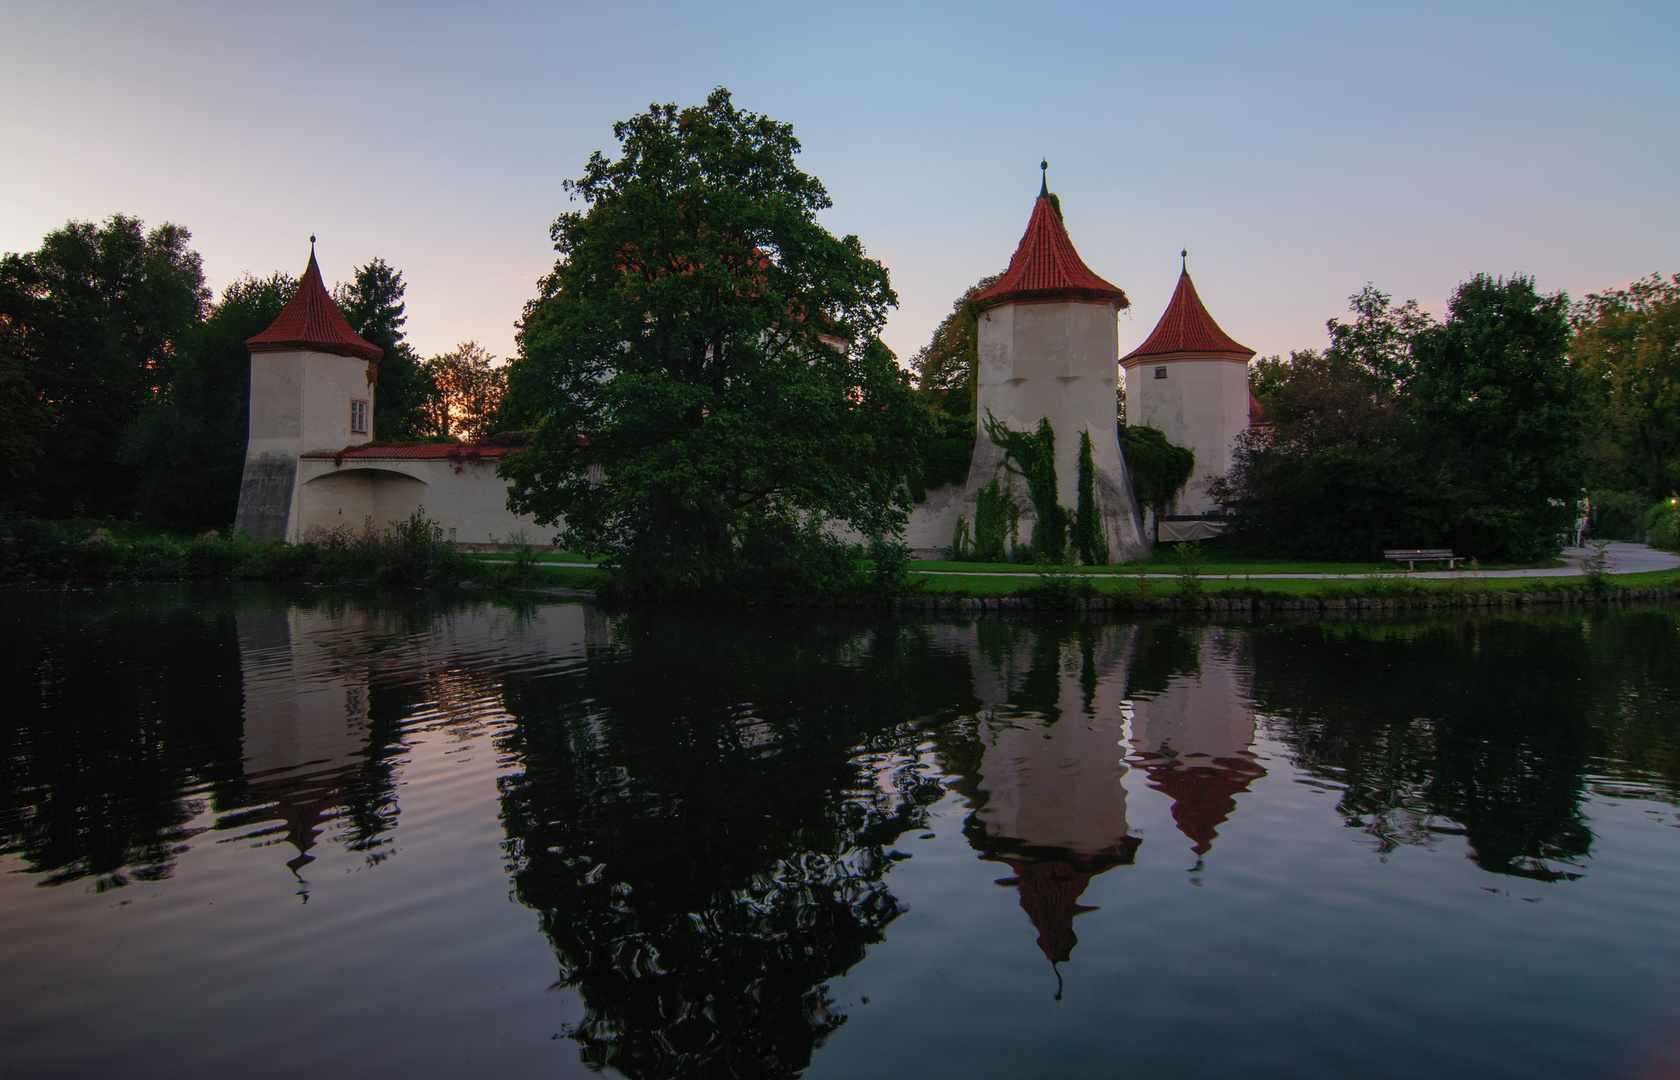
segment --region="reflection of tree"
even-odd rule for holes
[[[523,768],[504,781],[503,812],[517,897],[537,911],[559,959],[562,983],[580,990],[587,1013],[572,1035],[587,1063],[635,1077],[792,1076],[804,1068],[827,1034],[844,1021],[824,984],[856,964],[901,909],[883,881],[893,840],[923,821],[924,808],[943,794],[915,762],[917,735],[904,721],[973,708],[967,664],[932,652],[918,634],[823,620],[792,627],[787,620],[663,613],[619,619],[614,645],[594,651],[581,672],[565,681],[509,681],[505,703],[519,721],[501,745]]]
[[[1595,758],[1617,733],[1614,704],[1636,686],[1659,686],[1672,702],[1680,659],[1672,627],[1654,634],[1639,614],[1580,617],[1454,620],[1421,627],[1390,624],[1279,627],[1252,635],[1256,698],[1261,710],[1277,716],[1276,730],[1302,769],[1343,789],[1340,808],[1349,821],[1376,836],[1380,851],[1444,834],[1464,834],[1474,860],[1489,871],[1547,880],[1571,876],[1593,840],[1580,806],[1588,772],[1601,767]],[[1620,646],[1626,636],[1645,645],[1631,659]],[[1671,739],[1677,725],[1671,708],[1665,725]]]
[[[0,622],[0,697],[8,706],[0,711],[0,850],[19,853],[29,868],[53,884],[94,876],[100,888],[168,877],[182,846],[196,832],[188,824],[211,801],[220,801],[238,786],[240,774],[240,667],[232,617],[226,612],[177,604],[122,603],[99,593],[87,598],[12,592]]]

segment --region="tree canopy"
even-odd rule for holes
[[[1388,296],[1370,285],[1350,299],[1353,321],[1329,321],[1330,348],[1260,361],[1255,368],[1255,393],[1267,410],[1271,428],[1251,430],[1239,440],[1231,470],[1215,494],[1239,511],[1230,534],[1239,543],[1284,556],[1367,559],[1385,548],[1443,544],[1484,559],[1536,559],[1557,551],[1559,535],[1570,525],[1581,482],[1579,449],[1585,415],[1579,381],[1565,358],[1567,297],[1538,293],[1531,278],[1478,275],[1454,292],[1446,322],[1438,324],[1412,301],[1396,307]]]
[[[145,405],[124,437],[122,459],[137,471],[137,496],[144,518],[156,524],[197,529],[225,529],[235,517],[248,436],[250,361],[245,341],[271,326],[297,289],[297,280],[282,272],[263,278],[245,276],[230,284],[185,339],[169,389]]]
[[[1655,273],[1624,288],[1590,295],[1571,309],[1574,334],[1568,351],[1584,376],[1595,415],[1588,446],[1588,465],[1596,485],[1635,492],[1649,502],[1680,492],[1680,273],[1666,279]]]
[[[604,555],[624,569],[627,588],[652,590],[716,587],[739,574],[764,537],[822,539],[806,525],[821,518],[869,536],[900,531],[910,503],[905,481],[929,422],[903,373],[877,335],[895,298],[885,268],[868,257],[856,236],[833,237],[815,218],[831,201],[821,183],[793,164],[799,145],[789,125],[735,107],[727,90],[717,89],[702,106],[657,105],[613,127],[622,151],[616,160],[594,153],[580,178],[564,186],[584,207],[560,215],[550,232],[560,258],[526,309],[518,330],[520,354],[510,368],[509,417],[532,431],[533,446],[501,466],[513,485],[509,505],[546,523],[564,523],[566,543]]]
[[[1534,559],[1557,551],[1557,538],[1572,525],[1585,474],[1579,454],[1587,416],[1578,376],[1566,360],[1568,296],[1539,293],[1530,277],[1495,278],[1484,273],[1461,285],[1451,300],[1446,323],[1423,330],[1415,339],[1411,392],[1430,447],[1452,480],[1448,493],[1448,532],[1456,544],[1489,558]]]
[[[495,358],[475,342],[464,342],[447,352],[426,360],[421,367],[421,375],[434,389],[425,406],[429,431],[435,435],[481,438],[489,435],[506,386],[506,368],[494,365]]]
[[[7,467],[8,489],[0,499],[57,516],[71,512],[77,502],[104,513],[126,511],[132,499],[131,479],[116,462],[119,438],[144,404],[169,384],[183,340],[198,322],[208,296],[199,255],[189,248],[190,232],[168,222],[147,232],[140,220],[118,214],[99,225],[73,221],[47,235],[38,251],[0,257],[0,405],[19,426],[6,437],[19,450],[18,464]]]
[[[406,285],[400,272],[378,257],[355,269],[353,280],[336,285],[332,296],[349,324],[362,338],[383,349],[375,395],[373,435],[382,439],[409,439],[427,434],[428,404],[434,390],[404,334]]]

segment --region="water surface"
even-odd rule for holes
[[[1675,1076],[1680,1066],[1680,616],[1674,608],[1549,615],[1213,626],[1171,622],[897,620],[794,613],[604,612],[581,602],[511,606],[159,587],[91,592],[6,591],[0,628],[0,1076],[371,1075],[712,1076]]]

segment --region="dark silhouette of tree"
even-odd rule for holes
[[[522,768],[504,781],[503,812],[516,896],[539,912],[560,964],[560,982],[581,992],[587,1015],[570,1034],[588,1064],[634,1077],[795,1076],[844,1017],[824,985],[856,964],[901,910],[885,879],[895,838],[916,827],[944,790],[914,764],[917,733],[907,722],[974,707],[966,662],[935,654],[915,631],[830,620],[790,627],[784,619],[741,619],[664,612],[615,620],[613,646],[595,651],[575,679],[508,682],[505,702],[519,723],[500,745]]]

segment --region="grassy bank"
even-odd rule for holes
[[[443,538],[442,528],[417,515],[384,529],[339,530],[309,542],[255,541],[244,535],[225,537],[213,531],[190,537],[154,533],[122,521],[82,519],[47,521],[16,517],[0,518],[0,582],[178,581],[183,580],[350,581],[411,585],[458,581],[475,573],[475,566]]]

